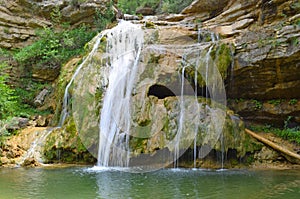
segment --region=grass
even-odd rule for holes
[[[256,126],[251,126],[249,127],[251,130],[259,132],[272,133],[286,140],[300,144],[300,126],[293,128],[285,128],[281,129],[273,127],[269,125],[262,126],[258,125],[254,125]]]

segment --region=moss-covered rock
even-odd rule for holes
[[[47,137],[46,142],[44,148],[44,155],[46,162],[53,163],[59,163],[57,162],[64,163],[93,163],[97,160],[90,154],[86,148],[82,143],[78,134],[73,118],[69,118],[66,122],[64,127],[54,129],[52,133]]]

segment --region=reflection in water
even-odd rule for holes
[[[123,172],[119,169],[65,168],[57,168],[23,169],[25,168],[12,169],[0,168],[0,198],[62,198],[71,199],[82,198],[86,199],[93,198],[105,199],[118,198],[137,198],[150,199],[187,198],[222,199],[226,198],[233,199],[245,199],[252,198],[256,199],[271,198],[269,199],[282,198],[289,199],[298,198],[300,193],[300,171],[263,171],[227,170],[221,171],[177,169],[166,169],[149,173],[135,173]]]
[[[285,173],[287,172],[276,172],[276,176],[271,170],[263,175],[259,176],[259,180],[264,184],[263,188],[257,193],[256,197],[252,197],[255,199],[274,198],[281,198],[283,197],[287,199],[290,198],[299,198],[300,192],[300,178],[299,171],[291,172]],[[297,196],[298,194],[298,197],[294,197]],[[293,176],[292,178],[290,177]]]

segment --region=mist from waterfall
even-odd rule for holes
[[[99,140],[98,161],[97,166],[112,166],[127,167],[129,164],[130,153],[129,144],[129,140],[131,124],[131,97],[135,82],[136,74],[137,76],[138,63],[143,43],[144,34],[142,29],[138,26],[126,21],[121,21],[118,25],[107,33],[107,46],[106,53],[110,56],[106,66],[110,68],[109,75],[108,84],[103,101],[103,106],[101,112],[100,122],[99,127],[100,131]]]
[[[161,44],[152,40],[148,36],[151,30],[145,29],[142,24],[136,24],[126,21],[120,21],[117,26],[100,34],[94,41],[95,43],[92,51],[75,72],[65,91],[64,102],[61,121],[67,116],[70,100],[69,89],[73,87],[72,96],[72,114],[82,142],[86,147],[97,159],[97,167],[123,167],[138,168],[145,171],[156,170],[174,164],[175,168],[180,167],[179,158],[188,148],[193,150],[194,167],[201,154],[208,155],[207,149],[199,152],[203,143],[208,143],[212,146],[217,142],[221,128],[214,127],[223,125],[224,113],[220,110],[215,110],[206,105],[210,100],[202,101],[198,94],[208,97],[220,97],[213,94],[216,68],[214,61],[210,55],[216,45],[216,37],[210,33],[211,42],[201,41],[202,31],[199,31],[198,42],[184,45],[168,44]],[[167,82],[171,82],[170,88],[174,94],[164,99],[150,97],[148,92],[152,85],[159,85],[163,85],[168,88]],[[160,74],[168,74],[165,78],[160,79]],[[143,142],[140,148],[136,148],[138,142]],[[199,86],[203,88],[202,92],[197,90]],[[217,81],[222,82],[220,75]],[[221,115],[219,120],[217,115]],[[212,121],[216,118],[216,122]]]

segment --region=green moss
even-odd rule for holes
[[[213,60],[214,60],[219,71],[223,79],[226,79],[227,75],[227,71],[231,64],[232,60],[232,55],[230,47],[227,44],[223,43],[220,45],[218,45],[215,51],[215,56],[211,55]],[[213,54],[213,51],[212,52]]]
[[[155,24],[154,23],[150,21],[146,21],[145,23],[145,27],[150,29],[154,29],[155,28]]]
[[[234,166],[238,165],[239,163],[237,159],[231,159],[229,160],[231,165]]]
[[[147,145],[148,138],[147,140],[147,138],[131,137],[130,142],[130,148],[134,149],[134,150],[139,152],[140,153],[145,153],[145,148]]]
[[[232,60],[232,54],[230,46],[227,45],[229,44],[222,43],[218,44],[213,47],[210,53],[210,56],[213,62],[219,71],[220,74],[223,79],[226,79],[227,77],[228,68],[231,66]],[[185,66],[185,77],[188,81],[192,83],[192,85],[194,84],[195,76],[195,71],[197,71],[197,84],[201,87],[205,86],[206,84],[204,77],[203,76],[205,75],[200,73],[200,69],[203,72],[206,67],[206,56],[208,49],[206,51],[202,51],[200,55],[199,61],[199,65],[196,67],[197,66],[190,64],[192,65]],[[182,72],[182,68],[178,70]],[[210,64],[209,67],[213,67]]]
[[[142,80],[148,78],[154,78],[155,68],[157,68],[158,63],[159,65],[159,59],[160,61],[161,57],[162,56],[154,54],[150,54],[150,56],[148,58],[147,63],[143,72],[140,76],[141,81]]]
[[[246,152],[250,152],[253,153],[253,152],[261,150],[264,145],[261,143],[255,140],[247,134],[245,136],[245,140],[243,144],[243,146]]]
[[[245,161],[247,165],[251,165],[254,161],[255,159],[254,158],[254,154],[251,154],[246,157],[246,161]]]
[[[65,128],[66,132],[67,133],[68,133],[70,138],[73,138],[77,135],[77,131],[74,119],[72,118],[74,117],[70,117],[68,122]]]
[[[66,121],[64,127],[59,129],[54,130],[48,137],[45,144],[44,149],[44,156],[47,162],[57,162],[72,163],[83,162],[90,163],[95,161],[95,159],[88,151],[81,141],[78,135],[73,117],[69,117]]]

